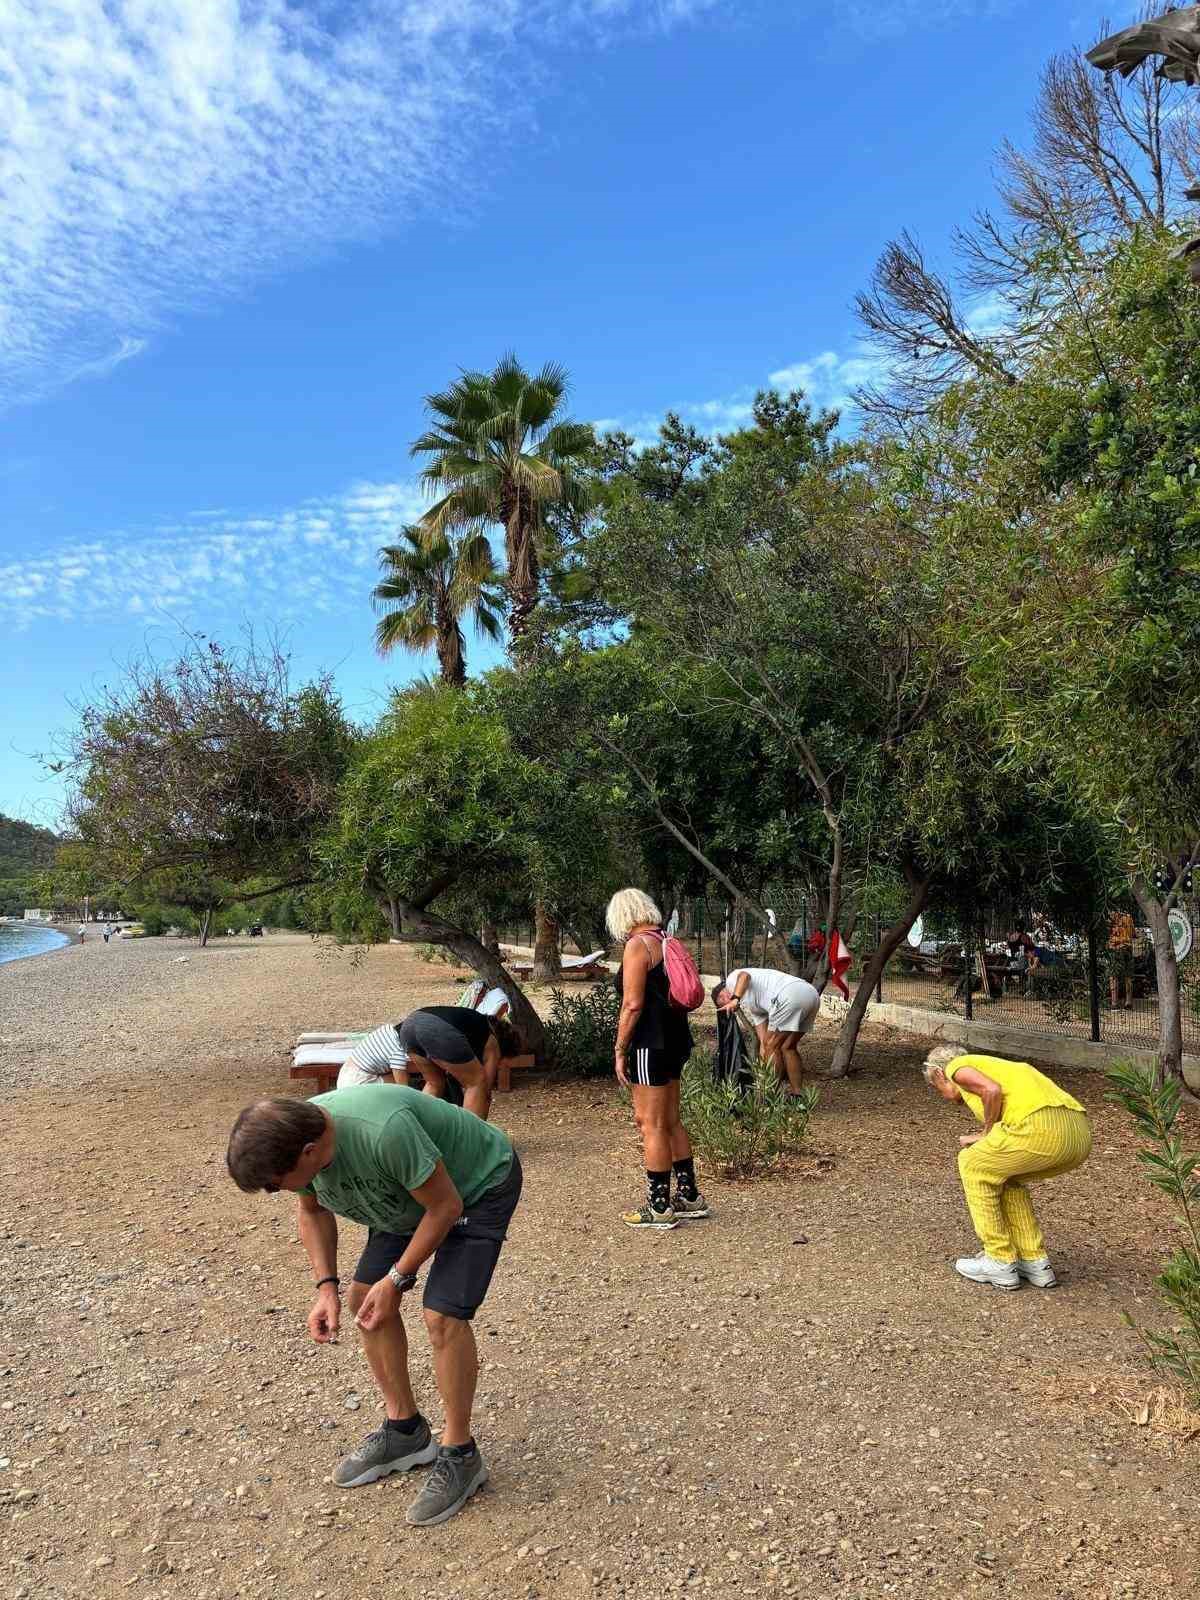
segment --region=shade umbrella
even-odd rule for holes
[[[1087,52],[1087,59],[1092,65],[1105,72],[1117,71],[1127,78],[1151,55],[1165,58],[1156,69],[1156,75],[1171,81],[1200,86],[1200,5],[1171,8],[1160,17],[1142,22],[1112,35]]]

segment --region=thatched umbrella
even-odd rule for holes
[[[1165,57],[1156,70],[1158,76],[1171,81],[1200,86],[1200,5],[1171,8],[1160,17],[1134,25],[1108,38],[1087,52],[1087,58],[1092,65],[1105,72],[1117,71],[1127,78],[1151,55]]]

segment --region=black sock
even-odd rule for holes
[[[669,1169],[661,1172],[647,1170],[647,1191],[650,1204],[653,1210],[662,1211],[670,1208],[670,1183],[671,1173]]]
[[[475,1452],[476,1446],[473,1436],[464,1444],[448,1447],[445,1448],[455,1457],[465,1457]]]
[[[422,1419],[419,1413],[412,1417],[399,1420],[388,1418],[386,1424],[388,1428],[406,1435],[414,1434],[420,1427]]]
[[[696,1199],[698,1194],[694,1168],[694,1158],[690,1157],[673,1162],[676,1190],[685,1200],[691,1201]]]

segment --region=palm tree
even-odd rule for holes
[[[490,374],[466,372],[445,391],[425,398],[433,426],[413,443],[412,454],[428,458],[421,480],[439,496],[421,523],[431,539],[452,529],[497,522],[505,531],[510,638],[514,654],[519,658],[538,593],[540,543],[545,538],[547,512],[556,508],[580,514],[591,504],[594,490],[585,469],[595,442],[592,426],[561,418],[567,386],[566,370],[552,363],[530,376],[512,354],[505,355]]]
[[[445,532],[427,534],[421,526],[402,529],[401,542],[381,549],[380,560],[385,576],[372,592],[373,605],[382,613],[376,629],[376,647],[382,656],[399,647],[417,652],[436,649],[441,680],[460,688],[466,682],[465,642],[461,619],[470,612],[477,635],[491,639],[501,638],[503,597],[497,583],[494,560],[487,537],[476,528],[454,544]]]

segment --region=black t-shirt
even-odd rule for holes
[[[429,1054],[435,1059],[454,1060],[454,1056],[434,1046],[438,1041],[438,1035],[442,1028],[450,1027],[466,1041],[476,1059],[482,1061],[485,1049],[492,1036],[492,1029],[486,1016],[475,1010],[463,1007],[434,1005],[420,1008],[398,1025],[401,1041],[411,1047],[421,1041],[423,1033],[428,1035],[430,1046]],[[434,1024],[431,1028],[422,1029],[422,1021],[427,1018]]]

